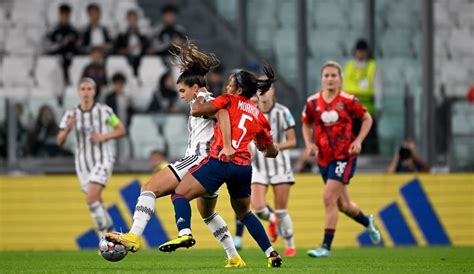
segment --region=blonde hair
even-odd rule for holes
[[[82,83],[86,82],[90,83],[94,88],[95,89],[97,85],[96,84],[95,80],[89,77],[85,77],[81,79],[79,83],[79,87]]]
[[[321,68],[320,74],[322,78],[322,76],[323,70],[327,67],[333,67],[337,69],[341,80],[343,79],[343,75],[342,68],[340,64],[334,61],[330,60],[330,61],[325,62]]]

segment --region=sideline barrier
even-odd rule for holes
[[[361,206],[365,213],[375,214],[377,224],[381,231],[384,246],[416,245],[421,246],[441,245],[474,246],[474,174],[412,175],[363,175],[356,175],[349,186],[352,199]],[[71,175],[65,176],[35,176],[13,177],[0,176],[0,250],[73,250],[81,248],[95,248],[98,240],[93,223],[86,206],[84,194],[80,190],[76,177]],[[319,175],[298,175],[290,193],[289,211],[294,223],[294,232],[297,249],[317,246],[322,240],[324,224],[324,213],[322,201],[322,181]],[[147,182],[149,175],[114,175],[104,193],[104,201],[115,222],[116,230],[128,231],[131,224],[133,211],[139,192],[139,182]],[[155,247],[168,239],[176,236],[174,213],[170,197],[164,197],[157,201],[156,213],[144,233],[145,246]],[[350,247],[371,245],[368,236],[360,225],[341,213],[333,247]],[[192,222],[193,234],[197,240],[196,248],[221,248],[201,219],[193,201],[193,218]],[[227,222],[232,233],[235,229],[234,216],[231,209],[226,187],[222,187],[216,209]],[[244,247],[258,247],[246,230],[244,236]],[[281,247],[282,243],[280,238],[274,246]],[[269,190],[269,199],[272,204],[272,194]]]

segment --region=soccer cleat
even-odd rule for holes
[[[369,225],[367,228],[370,238],[373,244],[379,244],[381,241],[381,235],[375,225],[375,220],[372,214],[368,216],[369,221]]]
[[[238,249],[238,251],[242,249],[243,245],[243,243],[242,238],[238,236],[234,236],[233,239],[234,245],[236,249],[237,251]]]
[[[307,254],[311,257],[329,257],[331,254],[330,250],[322,246],[322,247],[316,249],[310,250],[307,251]]]
[[[275,242],[277,240],[278,236],[278,220],[275,214],[275,221],[269,224],[268,229],[268,236],[271,242]],[[276,213],[271,213],[274,214]]]
[[[272,251],[270,255],[270,257],[268,257],[268,263],[267,265],[269,268],[272,267],[274,268],[281,267],[283,261],[282,260],[281,256],[276,251]]]
[[[288,257],[292,257],[296,256],[296,249],[294,248],[285,248],[284,253],[285,256]]]
[[[105,238],[110,241],[117,244],[121,244],[125,246],[130,252],[135,252],[139,250],[140,248],[141,237],[137,235],[130,233],[105,233]]]
[[[237,257],[229,258],[227,260],[227,265],[226,263],[225,268],[242,268],[246,266],[245,262],[243,260],[240,256],[235,256]]]
[[[172,252],[179,248],[184,247],[188,248],[194,246],[196,242],[192,235],[185,235],[172,240],[171,240],[159,246],[159,250],[163,252]]]

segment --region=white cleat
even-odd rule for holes
[[[237,250],[241,250],[243,246],[243,242],[241,237],[237,236],[234,236],[233,239],[234,245],[236,249]]]
[[[313,257],[329,257],[331,254],[330,250],[329,250],[324,247],[320,247],[320,248],[309,250],[307,252],[308,256]]]
[[[373,244],[379,244],[381,241],[381,235],[377,228],[375,226],[375,220],[372,214],[368,216],[369,221],[369,225],[367,228],[370,238]]]

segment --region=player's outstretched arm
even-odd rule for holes
[[[196,117],[205,116],[213,116],[218,110],[219,109],[209,102],[205,102],[206,93],[201,91],[197,94],[197,99],[191,108],[191,115]]]

